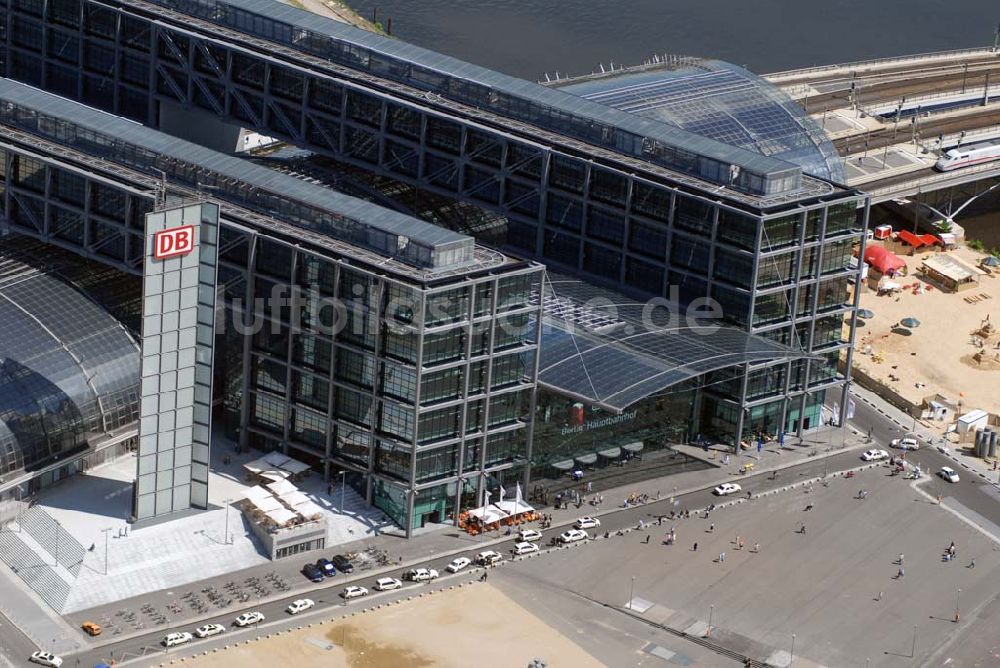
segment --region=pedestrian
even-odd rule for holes
[[[743,539],[741,538],[739,538],[737,548],[741,550],[743,549],[744,545],[745,544]]]
[[[693,547],[693,551],[697,552],[698,548],[698,543],[696,542],[694,542]]]
[[[753,553],[758,553],[759,551],[759,543],[756,543],[755,541],[755,543],[752,550]]]
[[[126,525],[124,531],[125,538],[126,537],[128,537],[129,533],[129,527],[130,526]]]
[[[741,535],[737,535],[735,540],[734,543],[738,550],[742,540]]]
[[[752,497],[752,492],[748,490],[747,493],[747,500],[750,500]]]
[[[121,538],[122,536],[122,530],[120,527],[117,534],[117,538]]]
[[[657,490],[655,498],[658,500],[660,499],[661,494],[660,490]]]
[[[900,553],[897,559],[897,563],[901,566],[903,565],[904,561],[904,554]]]
[[[896,578],[898,579],[902,579],[904,577],[905,573],[904,569],[901,566],[898,570]]]
[[[714,532],[714,527],[715,527],[714,523],[711,523],[708,532]]]
[[[650,536],[651,535],[647,534],[645,540],[645,544],[649,544],[650,540]]]
[[[806,532],[806,525],[804,524],[802,524],[799,532],[802,534],[805,534]]]
[[[586,487],[587,489],[585,490],[589,493],[592,492],[592,481],[588,481]]]
[[[877,601],[881,601],[883,597],[883,592],[881,591],[879,591],[876,598]]]
[[[974,558],[970,560],[968,567],[969,568],[975,568],[975,560]]]
[[[664,517],[660,516],[657,519],[657,526],[662,526],[662,522],[663,518]]]
[[[720,553],[720,555],[719,559],[720,563],[724,563],[726,554],[724,551]]]
[[[484,582],[486,581],[488,576],[488,572],[484,570],[480,578],[480,582]]]

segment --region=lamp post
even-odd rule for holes
[[[957,623],[960,621],[960,598],[962,590],[958,587],[956,598],[956,607],[955,611],[954,622]]]
[[[232,498],[228,498],[224,500],[225,506],[225,524],[224,541],[227,545],[233,543],[230,537],[229,528],[229,509],[232,502]]]
[[[706,632],[706,636],[707,635],[711,634],[713,626],[714,610],[714,604],[710,606],[710,613],[708,627]]]
[[[917,627],[915,624],[913,627],[913,637],[912,641],[910,658],[915,657],[915,647],[917,640]]]
[[[338,473],[341,479],[341,495],[340,514],[343,515],[344,513],[345,502],[346,484],[346,478],[347,470],[343,470]]]
[[[634,592],[634,585],[636,580],[636,576],[631,576],[630,584],[629,597],[626,607],[630,610],[634,609],[632,604]]]
[[[104,534],[105,538],[104,545],[104,574],[107,575],[108,573],[108,540],[109,532],[114,529],[110,527],[101,530]]]
[[[791,637],[792,640],[791,645],[790,658],[789,662],[789,666],[791,666],[794,660],[794,652],[795,648],[796,634],[793,633]]]

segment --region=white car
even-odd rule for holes
[[[401,588],[403,584],[399,579],[388,577],[384,577],[376,580],[374,587],[375,590],[380,591],[389,591]]]
[[[919,449],[919,443],[914,437],[905,437],[900,439],[895,439],[890,442],[891,447],[898,448],[904,450],[915,450]]]
[[[959,482],[959,475],[950,467],[943,467],[938,471],[938,475],[946,480],[951,483],[955,483]]]
[[[161,642],[166,647],[171,647],[188,643],[193,639],[192,634],[187,632],[174,632],[165,636]]]
[[[599,519],[591,517],[582,517],[577,520],[573,526],[577,529],[590,529],[598,527],[602,524]]]
[[[48,666],[52,668],[59,668],[63,662],[62,658],[49,652],[43,651],[35,651],[30,656],[29,661],[45,666]]]
[[[205,638],[220,634],[225,631],[225,627],[220,624],[213,623],[196,628],[195,635],[199,638]]]
[[[403,574],[403,579],[415,582],[426,582],[436,578],[440,575],[436,569],[417,568],[415,569],[410,569]]]
[[[518,533],[517,538],[520,541],[537,541],[542,539],[542,534],[540,531],[532,529],[523,529]]]
[[[587,532],[577,529],[571,529],[562,533],[559,537],[560,542],[567,544],[583,540],[589,539],[589,535]]]
[[[366,596],[369,592],[365,587],[359,586],[348,586],[341,592],[340,596],[346,600]]]
[[[516,555],[521,555],[539,552],[539,546],[535,543],[524,541],[526,542],[516,542],[512,551]]]
[[[485,551],[478,554],[475,559],[475,563],[482,566],[488,566],[500,563],[503,559],[503,555],[495,551],[489,550],[491,551]]]
[[[873,449],[863,452],[860,458],[866,461],[875,461],[889,458],[889,454],[885,450],[877,449]]]
[[[740,492],[741,490],[741,485],[734,483],[724,483],[714,488],[713,493],[718,496],[724,496]]]
[[[263,614],[257,611],[253,611],[244,613],[237,617],[234,623],[236,626],[245,627],[262,622],[265,618]]]
[[[473,561],[467,557],[458,557],[450,562],[446,569],[452,573],[456,573],[468,567]]]
[[[287,606],[286,611],[290,614],[294,615],[314,607],[315,603],[312,599],[305,598],[296,600]]]

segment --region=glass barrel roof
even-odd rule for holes
[[[692,59],[670,64],[655,63],[605,74],[596,74],[553,84],[562,90],[617,109],[660,121],[733,146],[737,146],[799,165],[805,173],[839,183],[845,183],[843,162],[822,128],[793,100],[771,83],[741,67],[717,60]]]
[[[137,344],[115,318],[82,292],[55,275],[24,262],[0,249],[0,476],[19,471],[87,443],[95,436],[105,434],[135,421],[138,411],[139,357]]]
[[[595,287],[574,279],[551,274],[543,289],[544,310],[538,383],[555,391],[600,405],[615,412],[621,412],[637,401],[707,372],[743,363],[809,357],[806,353],[728,326],[719,326],[716,321],[702,319],[689,323],[684,310],[670,307],[663,301],[654,309],[623,295]]]

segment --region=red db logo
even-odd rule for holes
[[[189,225],[156,232],[154,236],[154,259],[158,260],[185,255],[191,252],[194,248],[194,225]]]

